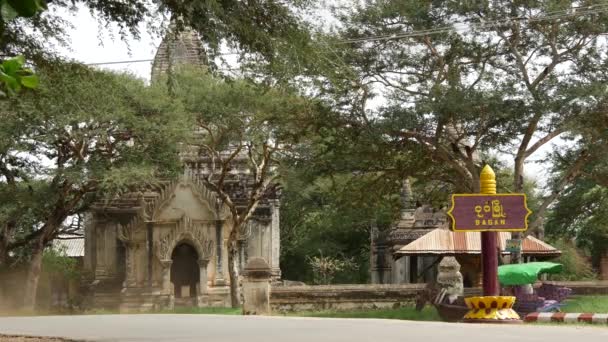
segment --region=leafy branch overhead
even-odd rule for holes
[[[37,87],[38,83],[38,78],[31,70],[25,67],[25,59],[23,55],[3,60],[0,66],[0,96],[12,95],[19,92],[22,87],[33,89]],[[3,38],[5,24],[19,17],[33,17],[39,12],[46,9],[46,4],[44,0],[0,0],[0,39]]]
[[[25,59],[23,56],[18,56],[3,61],[0,65],[0,96],[13,95],[21,91],[22,88],[34,89],[38,86],[39,80],[32,70],[24,67]]]

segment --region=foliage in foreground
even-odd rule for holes
[[[590,260],[572,243],[562,239],[549,242],[553,246],[562,252],[561,256],[553,261],[563,264],[564,267],[562,273],[550,275],[550,280],[576,281],[585,280],[592,280],[597,278],[596,274],[592,268]]]
[[[572,313],[608,313],[608,296],[577,296],[566,300],[565,304],[562,308],[562,311]]]
[[[67,256],[65,249],[53,247],[54,248],[48,248],[44,251],[42,263],[44,271],[54,277],[69,279],[79,279],[81,275],[80,268],[76,259]]]
[[[577,246],[590,251],[596,265],[602,255],[608,249],[608,189],[607,184],[597,184],[593,179],[581,179],[565,191],[565,195],[557,202],[547,219],[546,230],[547,234],[553,237],[576,241]],[[606,165],[602,167],[598,165],[592,171],[606,171]],[[600,179],[606,179],[605,175]]]

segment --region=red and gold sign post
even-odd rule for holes
[[[498,270],[498,253],[500,253],[498,241],[498,232],[526,231],[527,227],[527,220],[531,212],[527,207],[526,194],[496,194],[496,180],[495,175],[491,167],[487,165],[482,170],[480,176],[480,194],[453,194],[452,199],[452,205],[448,213],[452,220],[452,230],[458,232],[481,232],[481,249],[483,284],[483,297],[469,297],[465,301],[470,310],[464,317],[464,322],[520,322],[520,318],[512,308],[516,297],[499,296]]]

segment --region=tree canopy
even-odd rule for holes
[[[134,190],[147,183],[152,184],[160,178],[171,177],[181,168],[178,157],[178,144],[184,132],[181,106],[168,97],[167,90],[160,87],[145,87],[143,82],[127,75],[119,75],[93,70],[77,64],[56,61],[36,67],[42,81],[35,93],[24,93],[20,96],[3,99],[0,112],[3,124],[0,130],[0,192],[6,195],[0,199],[2,234],[0,241],[0,260],[3,266],[22,261],[31,261],[28,298],[33,301],[42,251],[59,233],[75,233],[66,221],[69,217],[83,213],[100,196],[110,198],[120,192]],[[14,260],[10,255],[30,257],[23,260]]]

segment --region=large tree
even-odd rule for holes
[[[549,196],[553,196],[561,191],[564,195],[559,197],[555,204],[549,208],[549,213],[546,223],[546,232],[550,237],[574,239],[580,247],[588,249],[595,258],[596,263],[608,250],[608,190],[608,151],[606,147],[608,143],[608,115],[605,111],[603,104],[600,111],[593,113],[587,117],[588,124],[577,127],[569,137],[569,143],[577,147],[575,151],[554,151],[552,158],[554,166],[552,171],[555,176],[550,180]],[[570,167],[576,156],[583,152],[601,156],[583,166],[579,175],[573,182],[566,184],[562,183],[563,175]]]
[[[134,188],[135,184],[140,184],[171,176],[179,169],[177,142],[185,130],[180,125],[186,121],[180,118],[180,108],[160,86],[145,87],[142,81],[126,76],[97,71],[79,65],[54,61],[37,67],[41,80],[40,88],[34,93],[26,93],[16,98],[5,99],[0,107],[0,115],[3,123],[0,129],[0,189],[3,193],[0,212],[0,261],[4,266],[19,260],[11,260],[10,255],[27,255],[26,262],[29,268],[25,289],[25,307],[33,310],[43,251],[60,233],[71,230],[65,222],[70,217],[84,212],[95,198],[95,194],[108,196]]]
[[[279,1],[273,0],[251,1],[157,0],[2,0],[19,7],[21,2],[36,5],[41,8],[48,7],[48,11],[27,13],[33,17],[31,20],[3,21],[0,15],[0,51],[10,54],[23,53],[30,55],[47,54],[52,51],[53,44],[70,45],[66,33],[71,24],[65,13],[75,13],[79,7],[88,10],[105,28],[112,24],[117,26],[122,40],[130,37],[139,38],[142,27],[159,35],[171,17],[177,24],[178,28],[191,27],[197,31],[204,42],[208,54],[214,55],[219,52],[222,46],[228,46],[249,54],[248,56],[268,61],[277,57],[276,51],[285,50],[297,42],[291,38],[297,37],[299,41],[306,42],[308,36],[306,28],[298,13],[312,4],[314,0],[299,0]],[[99,34],[113,36],[113,32],[101,32]]]
[[[383,128],[378,140],[390,142],[396,150],[413,145],[425,151],[427,160],[440,165],[444,172],[443,180],[451,179],[457,191],[474,192],[479,190],[479,175],[483,153],[498,153],[511,158],[513,192],[523,191],[526,163],[538,155],[538,151],[577,126],[589,124],[587,118],[606,97],[604,67],[608,61],[602,51],[606,47],[602,36],[608,29],[608,13],[602,1],[567,2],[509,1],[454,2],[402,1],[385,0],[356,4],[338,12],[343,25],[329,42],[336,66],[343,76],[334,87],[326,87],[327,81],[336,79],[336,73],[320,78],[320,89],[343,105],[344,118],[350,120],[350,127]],[[583,166],[600,156],[587,150],[572,150],[572,161],[561,175],[561,184],[569,184],[581,174]],[[544,211],[559,195],[561,188],[556,186],[555,193],[546,197],[536,213],[537,218],[544,216]],[[375,94],[384,97],[386,104],[371,108],[368,104]],[[540,220],[534,220],[532,229],[540,224]]]
[[[313,120],[314,114],[323,106],[300,96],[291,89],[270,88],[245,80],[225,81],[214,77],[202,69],[184,68],[171,75],[174,96],[184,103],[186,111],[192,115],[195,133],[188,143],[189,149],[182,154],[188,165],[197,170],[207,188],[217,194],[221,208],[227,208],[231,228],[228,237],[228,261],[232,306],[239,306],[237,272],[238,250],[237,242],[249,220],[263,202],[274,197],[280,182],[281,159],[294,153],[294,148],[306,133]],[[240,179],[230,171],[246,169],[248,175]]]

